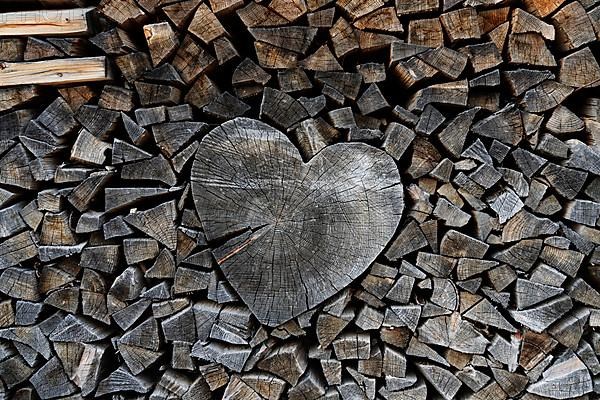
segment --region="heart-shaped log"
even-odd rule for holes
[[[303,162],[298,150],[284,134],[262,122],[246,118],[236,118],[212,130],[201,142],[192,169],[192,194],[208,241],[229,240],[212,251],[226,278],[261,323],[274,327],[319,304],[344,288],[367,269],[393,236],[399,223],[403,207],[403,192],[398,170],[393,159],[383,151],[363,143],[343,143],[326,147],[307,163]]]

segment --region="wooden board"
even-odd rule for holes
[[[73,9],[22,11],[6,13],[0,13],[0,37],[13,36],[33,36],[37,35],[48,36],[81,36],[91,34],[91,29],[88,22],[88,13],[94,8],[76,8]]]
[[[106,81],[111,79],[111,74],[107,64],[106,57],[95,57],[64,59],[41,61],[10,63],[0,63],[0,86],[13,86],[27,84],[54,85]]]

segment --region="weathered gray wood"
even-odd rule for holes
[[[519,111],[512,105],[508,105],[508,106],[487,118],[477,123],[473,126],[472,131],[481,135],[494,138],[504,143],[511,145],[516,145],[521,139],[523,135],[523,126]]]
[[[35,272],[35,270],[15,267],[10,267],[5,269],[0,276],[0,292],[12,297],[26,300],[35,301],[39,300],[40,296],[38,288],[38,281]]]
[[[440,219],[443,220],[446,225],[452,227],[461,227],[467,224],[471,218],[469,214],[461,210],[460,208],[443,198],[440,198],[437,203],[435,209],[433,210],[433,214]]]
[[[525,388],[529,381],[529,379],[527,376],[516,373],[510,372],[503,369],[497,368],[492,368],[492,373],[496,381],[502,390],[511,397],[518,396]]]
[[[370,335],[365,333],[349,333],[339,336],[333,343],[334,349],[337,359],[341,360],[352,359],[357,359],[361,360],[368,359],[370,355]]]
[[[564,295],[548,301],[541,304],[536,307],[527,310],[517,311],[510,311],[511,316],[518,322],[526,326],[537,333],[541,332],[567,312],[572,308],[572,302],[569,297]]]
[[[544,112],[557,106],[573,93],[573,88],[567,86],[552,80],[545,80],[545,81],[531,89],[527,90],[523,98],[523,104],[526,111],[533,112]]]
[[[496,327],[511,332],[515,332],[516,328],[486,299],[485,298],[467,311],[464,315],[464,317],[473,321],[482,323]]]
[[[30,232],[23,232],[9,238],[0,244],[0,263],[4,268],[14,266],[35,256],[36,252],[34,238]]]
[[[174,250],[176,245],[176,229],[174,222],[176,215],[176,210],[174,200],[145,211],[140,211],[136,213],[130,214],[123,219],[134,227],[146,233],[150,236],[156,239],[168,247],[169,249]]]
[[[142,375],[135,376],[128,370],[126,366],[121,366],[114,371],[106,378],[99,383],[96,393],[97,396],[122,391],[130,391],[138,393],[148,393],[152,387],[152,382],[149,377]]]
[[[280,201],[280,193],[295,180],[309,182],[314,178],[310,176],[294,178],[303,169],[312,174],[313,164],[321,171],[331,171],[333,180],[339,173],[328,168],[330,162],[334,168],[336,164],[344,161],[347,169],[352,164],[353,152],[366,150],[373,161],[387,163],[390,168],[381,172],[385,177],[385,181],[373,183],[370,202],[374,201],[373,194],[381,198],[375,201],[398,218],[403,208],[398,176],[394,177],[389,160],[380,153],[358,144],[328,147],[310,162],[308,169],[304,166],[297,152],[280,133],[264,124],[245,119],[235,119],[212,132],[202,141],[193,170],[193,190],[197,206],[208,240],[213,240],[241,230],[248,226],[257,230],[235,239],[216,251],[215,255],[228,279],[259,319],[270,325],[275,325],[297,315],[334,294],[344,286],[347,278],[323,266],[323,257],[316,258],[310,274],[293,271],[283,272],[280,265],[289,257],[301,259],[305,251],[299,248],[297,255],[287,255],[281,247],[286,240],[286,236],[278,231],[270,232],[272,224],[277,224],[280,218],[270,221],[262,211],[296,204],[301,208],[310,207],[302,213],[314,213],[315,229],[327,219],[329,224],[338,224],[315,207],[328,190],[338,191],[339,187],[329,189],[322,179],[314,183],[319,196],[307,204],[303,198],[287,197]],[[222,160],[224,148],[222,136],[229,134],[229,153],[235,154],[245,147],[256,152],[269,151],[268,144],[277,146],[291,164],[284,164],[288,170],[284,172],[274,163],[279,161],[267,152],[267,162],[240,159],[237,163],[250,170],[245,178],[255,181],[253,190],[258,196],[249,209],[245,222],[230,220],[226,211],[246,190],[239,186],[242,181],[234,186],[228,185],[229,198],[212,194],[213,187],[223,187],[221,183],[213,178],[214,163],[206,164],[202,160]],[[276,290],[283,290],[286,286],[277,288],[272,284],[275,274],[290,277],[289,272],[300,282],[304,281],[304,289],[294,286],[295,295],[292,309],[287,308],[284,298],[277,294]],[[261,286],[244,278],[248,272],[242,271],[239,266],[248,266],[245,258],[258,256],[271,252],[259,274],[267,274]],[[397,222],[385,220],[387,235],[376,238],[365,239],[369,246],[360,250],[361,257],[370,258],[379,253],[396,227]],[[290,180],[283,186],[263,186],[256,173],[251,172],[251,168],[271,168],[267,175],[273,178],[288,175]],[[340,257],[339,248],[325,246],[323,250],[335,258]],[[364,270],[369,261],[346,272],[351,276],[355,276]],[[291,235],[300,219],[292,214],[288,224]],[[331,274],[331,283],[315,280],[324,273]],[[228,164],[219,167],[218,176],[230,167],[232,160],[230,155]],[[353,207],[350,212],[361,216],[365,211]],[[346,229],[345,225],[339,225],[340,233]],[[324,157],[325,152],[338,159]],[[363,195],[357,193],[349,198],[356,196],[359,200]],[[259,247],[269,245],[270,251]],[[292,189],[290,193],[300,195]],[[387,188],[380,192],[378,187]],[[278,199],[275,205],[272,199]]]
[[[52,333],[48,338],[53,341],[78,342],[86,343],[101,340],[107,337],[112,333],[111,330],[103,325],[100,325],[87,318],[76,316],[69,314]]]
[[[559,60],[560,71],[559,74],[559,82],[576,88],[597,86],[600,78],[600,67],[597,62],[588,46],[582,49],[566,56]]]
[[[192,347],[192,351],[191,355],[208,361],[212,361],[217,363],[236,372],[240,372],[244,367],[251,353],[251,348],[244,346],[225,344],[217,342],[210,342],[206,345],[199,341]]]
[[[496,266],[497,262],[490,260],[482,260],[466,258],[460,258],[457,265],[457,275],[459,279],[463,280],[486,271]]]
[[[445,234],[440,243],[440,254],[444,256],[456,257],[479,258],[483,258],[489,247],[486,243],[470,237],[460,232],[454,230],[450,230]]]
[[[0,158],[0,184],[10,185],[30,190],[36,188],[37,184],[34,179],[29,164],[33,158],[26,151],[23,145],[18,144]]]
[[[337,360],[333,359],[328,359],[326,360],[320,360],[321,367],[326,381],[330,385],[341,384],[341,377],[342,373],[341,362]]]
[[[356,103],[358,107],[362,114],[366,115],[374,113],[379,112],[389,107],[389,105],[382,93],[379,87],[376,83],[373,83],[367,87],[367,88],[359,98]]]
[[[600,12],[597,0],[463,0],[424,1],[278,0],[245,3],[241,0],[100,0],[94,19],[94,37],[0,38],[0,60],[12,67],[28,60],[40,66],[103,53],[120,73],[113,82],[42,89],[21,79],[21,86],[0,91],[0,398],[109,397],[207,399],[423,399],[429,397],[479,399],[593,397],[594,378],[600,370],[599,312],[600,214],[600,101],[594,91],[600,78],[596,49]],[[63,15],[59,8],[82,7],[83,0],[41,0],[37,7]],[[408,179],[405,217],[400,176]],[[279,131],[241,115],[259,118],[285,131]]]
[[[324,313],[320,314],[317,320],[316,327],[316,331],[319,342],[323,347],[327,347],[350,322],[354,317],[354,312],[348,310],[338,317]]]
[[[540,302],[558,295],[564,292],[562,288],[546,285],[522,279],[518,279],[515,288],[515,297],[517,309],[527,308]]]
[[[440,127],[445,120],[445,118],[435,107],[431,105],[427,105],[424,110],[420,117],[419,121],[416,126],[415,129],[416,132],[423,135],[429,135],[433,133],[436,129]]]
[[[579,269],[585,255],[574,250],[564,249],[551,246],[544,246],[539,257],[549,265],[570,276],[574,277]]]
[[[427,246],[427,242],[425,237],[418,225],[414,220],[411,220],[401,231],[399,235],[394,240],[386,251],[385,254],[386,258],[392,261],[397,260],[405,255]]]
[[[549,332],[561,345],[574,351],[576,350],[581,340],[590,315],[589,309],[585,308],[579,308],[564,317],[548,330]]]
[[[420,363],[416,366],[426,379],[438,392],[445,400],[453,399],[463,383],[449,371],[436,365],[429,365]]]
[[[434,103],[441,103],[460,106],[466,106],[468,99],[468,82],[465,80],[431,85],[424,89],[417,91],[412,97],[408,104],[407,108],[411,111],[415,110],[422,111],[427,104]]]
[[[442,144],[453,156],[458,157],[462,152],[468,131],[476,114],[480,110],[477,108],[473,108],[459,114],[441,131],[437,135]]]
[[[68,378],[63,369],[60,361],[58,358],[54,357],[40,368],[30,377],[30,381],[34,387],[38,395],[42,399],[48,399],[70,395],[76,392],[76,387]]]
[[[258,364],[259,368],[270,372],[284,379],[289,383],[293,385],[296,385],[300,377],[304,372],[307,367],[307,362],[305,350],[299,342],[293,342],[274,349],[262,360]]]
[[[449,78],[454,80],[458,78],[466,66],[468,61],[468,57],[447,47],[438,47],[438,48],[421,53],[417,56],[422,60]]]
[[[422,82],[426,82],[434,77],[438,74],[437,70],[417,57],[412,57],[407,60],[400,60],[393,68],[393,73],[395,77],[403,87],[410,88]],[[426,46],[424,49],[428,49]]]
[[[580,278],[576,278],[572,283],[567,286],[567,292],[571,298],[582,303],[590,305],[594,307],[598,306],[600,299],[600,294],[591,286],[587,282]]]
[[[564,356],[557,359],[555,363],[543,373],[543,378],[539,381],[531,385],[527,389],[528,392],[542,396],[560,399],[583,395],[592,391],[592,384],[590,375],[584,363],[573,353],[566,353]],[[559,383],[566,381],[570,382],[567,390]]]
[[[506,365],[507,365],[509,372],[515,372],[518,365],[518,359],[520,351],[520,340],[514,336],[512,337],[510,342],[501,336],[496,334],[492,340],[488,348],[489,353],[498,361]]]

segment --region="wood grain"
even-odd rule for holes
[[[52,10],[52,9],[29,11],[21,11],[6,13],[0,13],[0,37],[11,36],[32,36],[36,35],[59,36],[81,36],[91,34],[91,29],[88,23],[88,13],[94,8],[75,8],[71,9]]]
[[[395,231],[403,209],[403,195],[399,176],[391,158],[382,152],[361,144],[343,144],[327,147],[305,165],[298,152],[283,134],[263,123],[251,119],[237,118],[212,131],[201,142],[192,171],[192,189],[197,210],[209,241],[231,239],[213,252],[228,280],[260,321],[271,326],[276,326],[315,306],[338,292],[364,271],[386,244]],[[357,241],[356,245],[343,249],[334,244],[350,237]],[[231,208],[238,208],[238,216],[231,216]],[[331,265],[347,266],[340,269]]]
[[[111,74],[108,68],[107,62],[105,57],[94,57],[40,61],[14,63],[4,62],[0,63],[0,86],[13,86],[27,84],[54,85],[106,81],[111,79]]]

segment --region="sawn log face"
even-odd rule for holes
[[[303,162],[298,150],[284,134],[262,122],[246,118],[236,118],[214,129],[201,141],[192,170],[192,194],[208,241],[226,241],[213,254],[229,282],[261,323],[276,326],[319,304],[345,287],[366,270],[392,237],[399,223],[403,208],[403,192],[398,170],[392,158],[382,151],[364,143],[342,143],[327,147],[307,163]]]

